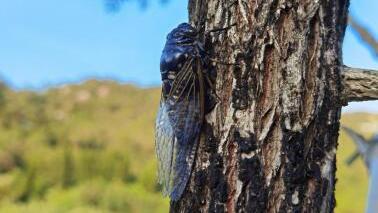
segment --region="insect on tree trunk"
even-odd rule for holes
[[[219,61],[238,64],[233,67],[215,63],[216,71],[216,92],[220,99],[214,109],[206,117],[194,168],[190,181],[181,199],[176,202],[171,202],[171,212],[332,212],[335,206],[335,190],[336,152],[341,108],[345,101],[343,97],[343,82],[342,43],[347,22],[348,0],[301,1],[285,0],[274,0],[270,1],[252,0],[222,1],[216,0],[189,0],[190,23],[203,32],[210,29],[235,25],[225,32],[213,33],[207,44],[211,57]]]

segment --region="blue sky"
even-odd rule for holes
[[[0,0],[0,76],[15,88],[21,89],[40,88],[66,82],[75,82],[89,77],[110,78],[126,82],[131,82],[144,86],[160,85],[159,62],[161,51],[165,41],[166,34],[179,23],[187,20],[187,1],[181,0],[172,0],[167,4],[162,5],[153,0],[147,9],[143,10],[133,1],[126,3],[118,13],[110,14],[105,11],[103,0],[66,0],[62,1],[50,0]],[[351,66],[378,69],[378,61],[374,59],[368,50],[362,45],[352,32],[348,30],[344,44],[344,63]],[[351,5],[351,12],[376,35],[378,35],[378,12],[378,0],[354,0]],[[354,104],[346,108],[349,111],[378,111],[377,101],[372,103]]]

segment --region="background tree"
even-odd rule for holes
[[[349,24],[353,30],[357,33],[359,37],[367,46],[371,51],[374,57],[378,59],[378,42],[374,37],[372,33],[364,26],[360,23],[352,16],[350,14],[349,19]]]

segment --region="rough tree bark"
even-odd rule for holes
[[[229,30],[213,34],[206,44],[212,57],[225,62],[238,64],[238,66],[215,65],[216,92],[220,99],[217,105],[206,117],[194,170],[187,188],[181,200],[171,203],[171,212],[332,212],[335,206],[334,187],[335,189],[336,153],[341,108],[345,103],[343,78],[341,74],[343,68],[341,48],[347,21],[348,0],[272,0],[268,1],[258,0],[189,0],[190,22],[203,32],[207,30],[237,24]]]

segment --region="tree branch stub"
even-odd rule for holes
[[[342,74],[343,78],[343,103],[347,104],[348,102],[361,101],[378,100],[378,71],[366,69],[354,68],[344,66],[342,70],[343,70]]]

